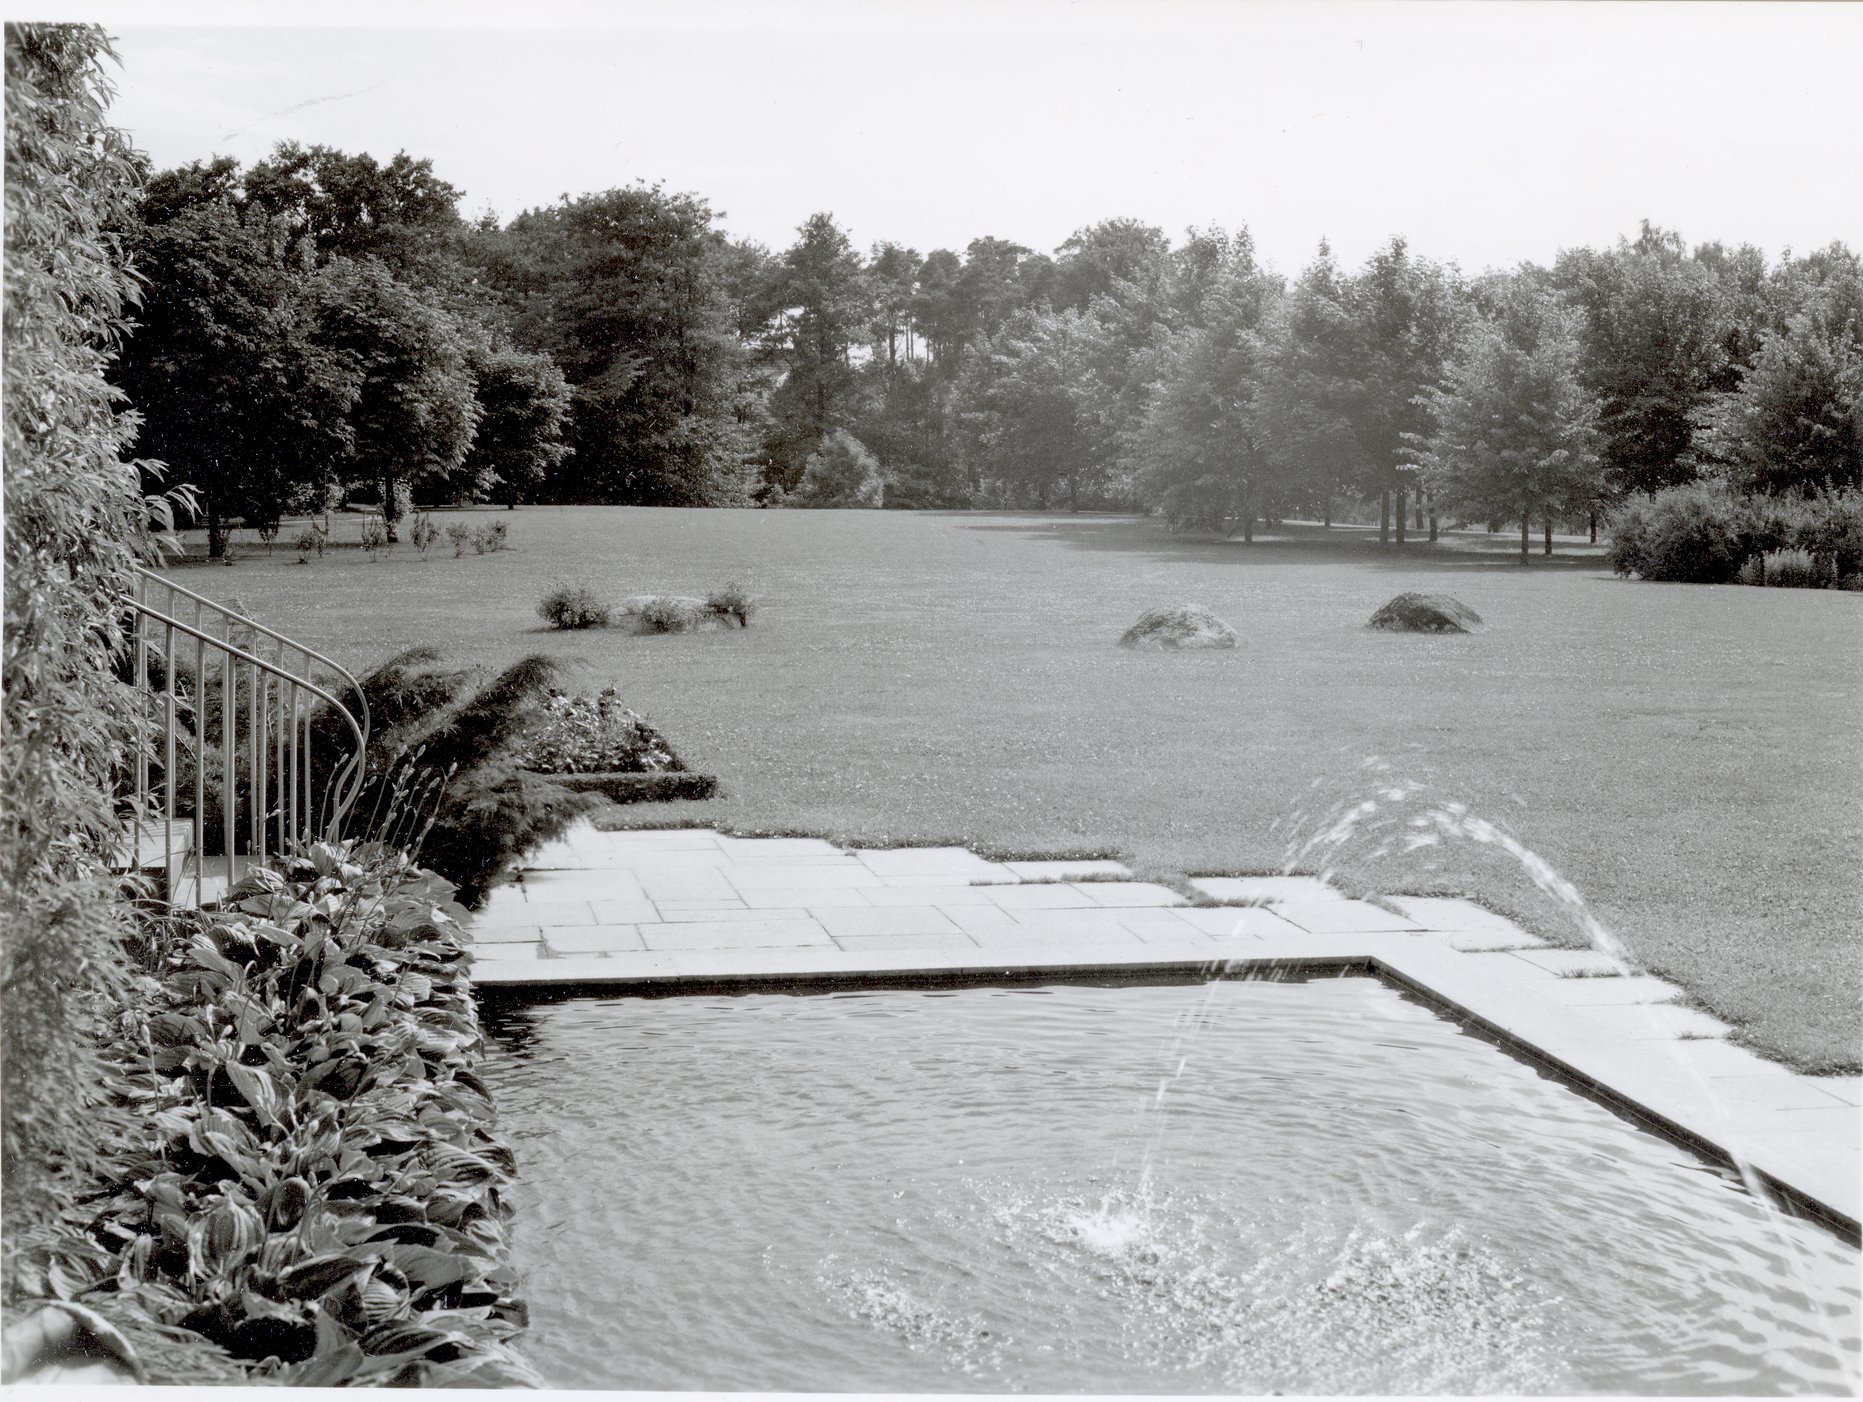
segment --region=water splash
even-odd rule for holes
[[[1357,874],[1381,860],[1411,855],[1456,840],[1503,854],[1555,907],[1591,950],[1611,962],[1620,976],[1645,974],[1621,939],[1598,919],[1577,887],[1546,859],[1496,823],[1472,813],[1465,804],[1449,800],[1428,804],[1428,786],[1410,778],[1396,778],[1390,763],[1375,755],[1362,761],[1358,791],[1333,802],[1316,820],[1299,810],[1285,823],[1294,833],[1284,853],[1284,873],[1313,870],[1329,883],[1348,860]],[[1680,1064],[1720,1113],[1723,1131],[1719,1139],[1742,1183],[1756,1201],[1796,1280],[1808,1277],[1803,1255],[1784,1228],[1785,1211],[1770,1185],[1747,1160],[1732,1115],[1691,1059]],[[1829,1317],[1819,1314],[1822,1337],[1836,1357],[1848,1356]],[[1324,791],[1325,780],[1315,780],[1315,792]]]
[[[1283,868],[1287,874],[1314,868],[1323,879],[1331,880],[1348,856],[1367,864],[1398,855],[1408,855],[1455,839],[1495,850],[1510,858],[1539,891],[1551,898],[1592,949],[1619,964],[1625,973],[1633,968],[1627,948],[1618,937],[1598,920],[1577,888],[1545,859],[1496,823],[1476,815],[1460,802],[1444,801],[1418,811],[1418,801],[1427,797],[1427,787],[1414,779],[1392,779],[1389,763],[1375,756],[1364,761],[1361,770],[1369,776],[1370,793],[1336,801],[1304,838],[1297,835],[1309,825],[1299,811],[1289,821],[1296,834],[1284,853]]]

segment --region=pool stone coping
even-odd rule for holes
[[[1259,904],[1199,905],[1108,860],[992,862],[962,847],[844,849],[817,838],[741,838],[699,828],[598,831],[585,823],[529,856],[517,882],[496,889],[472,921],[475,985],[488,996],[544,997],[592,991],[701,991],[879,986],[920,987],[1068,979],[1152,980],[1320,971],[1373,973],[1432,1002],[1475,1032],[1526,1057],[1622,1112],[1724,1164],[1743,1159],[1776,1193],[1857,1243],[1863,1206],[1863,1077],[1811,1077],[1794,1072],[1727,1040],[1728,1024],[1677,1002],[1683,990],[1658,978],[1625,974],[1596,952],[1558,948],[1469,901],[1398,897],[1383,905],[1349,899],[1316,877],[1192,878],[1201,899]]]

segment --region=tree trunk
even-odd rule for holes
[[[226,534],[225,524],[217,503],[211,495],[206,500],[206,517],[208,532],[208,559],[220,559],[224,557],[226,544]]]
[[[1553,523],[1550,511],[1545,518],[1543,533],[1543,555],[1550,557],[1553,552]]]
[[[1406,489],[1400,487],[1395,492],[1395,545],[1401,549],[1406,543],[1406,533],[1407,511],[1406,503],[1407,493]]]
[[[1254,510],[1250,491],[1245,487],[1241,494],[1241,510],[1243,534],[1244,544],[1252,543],[1253,535]]]
[[[1324,502],[1323,511],[1323,528],[1329,529],[1332,525],[1332,501],[1329,495]]]
[[[395,478],[388,476],[381,481],[382,495],[381,512],[388,544],[398,543],[398,526],[400,518],[400,503],[397,490],[398,484]]]
[[[1381,493],[1380,538],[1380,545],[1384,546],[1389,544],[1390,533],[1391,493],[1387,490]]]
[[[1070,511],[1075,513],[1079,512],[1078,497],[1078,472],[1069,475]]]
[[[1530,563],[1530,509],[1523,508],[1520,531],[1520,563],[1524,566]]]
[[[1594,509],[1589,515],[1589,540],[1591,544],[1595,545],[1597,541],[1597,515]]]
[[[1438,517],[1432,509],[1428,517],[1428,540],[1431,544],[1438,542]]]
[[[1419,531],[1423,529],[1425,524],[1424,517],[1424,494],[1420,489],[1415,500],[1415,514],[1414,527]]]

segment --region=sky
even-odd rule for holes
[[[1267,262],[1296,273],[1324,237],[1349,265],[1400,233],[1416,251],[1478,272],[1634,235],[1645,217],[1694,241],[1753,242],[1769,253],[1863,240],[1863,3],[1782,4],[1436,3],[1274,3],[1270,0],[684,0],[683,4],[543,0],[495,5],[336,0],[321,4],[101,3],[38,14],[100,20],[116,37],[122,66],[113,117],[161,167],[224,153],[249,163],[286,138],[387,157],[406,149],[465,192],[464,212],[509,215],[572,195],[644,181],[706,197],[729,232],[781,250],[810,213],[829,210],[861,249],[889,239],[925,252],[991,234],[1049,252],[1078,228],[1108,217],[1136,217],[1179,237],[1188,226],[1248,226]]]

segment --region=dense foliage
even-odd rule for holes
[[[506,1345],[526,1322],[504,1246],[513,1158],[492,1134],[493,1109],[474,1072],[482,1042],[467,976],[468,945],[450,914],[450,886],[388,852],[315,845],[277,870],[253,870],[216,912],[181,915],[151,929],[130,1012],[116,1026],[102,1084],[131,1120],[88,1166],[91,1176],[52,1223],[29,1234],[21,1276],[26,1295],[78,1301],[114,1323],[133,1347],[190,1334],[205,1342],[171,1374],[152,1357],[143,1364],[146,1382],[261,1381],[324,1386],[535,1384],[535,1378]]]
[[[242,174],[230,160],[160,174],[135,225],[151,310],[122,376],[150,417],[149,440],[200,486],[215,544],[223,519],[261,523],[336,488],[380,504],[390,540],[406,494],[429,499],[603,501],[658,505],[991,505],[1158,509],[1177,527],[1252,534],[1255,521],[1374,508],[1387,543],[1447,511],[1459,522],[1583,524],[1631,497],[1709,477],[1768,494],[1863,483],[1863,271],[1843,244],[1777,262],[1645,225],[1636,239],[1470,280],[1392,240],[1351,270],[1325,246],[1292,282],[1256,265],[1247,231],[1190,230],[1180,243],[1132,218],[1086,225],[1048,255],[990,235],[928,254],[884,240],[864,255],[829,212],[811,215],[779,253],[729,238],[704,198],[636,184],[469,226],[428,162],[286,146]],[[1558,329],[1562,414],[1591,426],[1563,447],[1539,430],[1562,478],[1523,490],[1520,435],[1505,449],[1468,440],[1476,397],[1518,419],[1545,389],[1511,384],[1500,361],[1525,306]]]
[[[137,559],[152,559],[165,502],[145,500],[136,466],[123,460],[136,426],[105,379],[133,297],[117,235],[138,193],[138,169],[124,138],[104,120],[111,90],[102,65],[112,56],[99,30],[65,25],[6,26],[4,413],[4,715],[0,725],[0,792],[7,798],[0,835],[0,992],[6,1005],[0,1038],[9,1283],[14,1233],[54,1203],[66,1173],[86,1160],[107,1119],[97,1108],[96,1022],[122,992],[123,943],[129,924],[108,866],[122,834],[111,782],[138,733],[131,694],[115,674],[124,639],[115,601]]]
[[[577,630],[604,627],[610,622],[610,609],[595,592],[585,586],[559,584],[548,590],[538,604],[537,611],[540,617],[555,630]]]
[[[543,773],[651,773],[683,771],[685,767],[661,733],[638,714],[622,706],[617,691],[610,686],[593,698],[552,691],[542,712],[532,721],[519,742],[519,760],[526,768]]]
[[[1731,583],[1751,569],[1754,582],[1765,582],[1763,558],[1781,551],[1801,551],[1816,561],[1815,578],[1826,584],[1847,583],[1863,575],[1863,492],[1854,489],[1801,496],[1768,496],[1744,493],[1726,483],[1700,481],[1629,499],[1612,517],[1611,563],[1618,573],[1651,580],[1699,583]]]
[[[541,655],[523,659],[483,685],[473,668],[445,668],[433,648],[415,647],[387,660],[360,679],[372,723],[362,791],[347,827],[358,837],[417,849],[424,864],[458,886],[462,902],[475,905],[515,857],[560,834],[591,802],[523,773],[519,740],[557,680],[558,663]],[[333,770],[346,753],[342,728],[328,715],[314,722],[314,746],[325,772]]]

